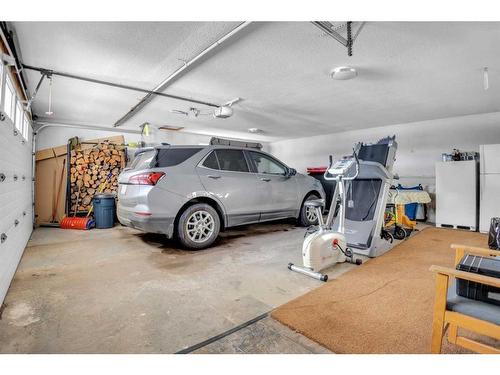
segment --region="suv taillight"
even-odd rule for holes
[[[156,185],[159,180],[166,174],[162,172],[149,172],[147,173],[143,173],[131,176],[128,181],[129,184],[140,185]]]

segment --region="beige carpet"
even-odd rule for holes
[[[324,285],[274,310],[272,317],[336,353],[429,353],[434,295],[434,277],[428,268],[433,264],[453,267],[454,253],[450,247],[450,243],[456,243],[487,247],[487,235],[472,232],[433,228],[427,228],[394,248],[382,256],[371,260],[334,280],[330,280]],[[443,351],[448,353],[467,352],[446,342]]]

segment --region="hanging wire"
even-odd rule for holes
[[[44,113],[47,114],[45,115],[51,116],[54,114],[51,107],[52,103],[52,76],[51,76],[47,78],[49,78],[49,90],[48,107],[48,111]]]

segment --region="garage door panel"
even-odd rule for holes
[[[3,301],[7,292],[21,258],[29,237],[26,233],[31,233],[32,228],[31,217],[31,210],[26,215],[27,220],[22,220],[18,226],[9,231],[8,237],[4,244],[10,243],[2,250],[2,254],[0,258],[0,301]]]
[[[32,169],[31,130],[29,136],[29,141],[24,140],[21,134],[14,135],[13,126],[10,119],[0,122],[0,173],[5,174],[5,180],[0,183],[0,235],[4,234],[7,238],[0,242],[0,303],[2,303],[7,293],[9,287],[32,231],[33,226],[32,221]]]

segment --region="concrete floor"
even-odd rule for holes
[[[288,262],[301,263],[300,251],[304,230],[286,222],[270,224],[248,226],[224,232],[216,247],[196,252],[177,249],[173,243],[158,235],[146,234],[120,226],[107,230],[78,231],[49,228],[39,228],[34,231],[5,301],[6,305],[0,321],[0,353],[173,353],[231,329],[319,286],[321,282],[287,270]],[[253,352],[298,353],[325,352],[323,348],[269,318],[267,318],[197,351],[201,353],[214,352]],[[334,266],[328,274],[332,279],[356,266],[345,263]]]
[[[300,334],[289,329],[270,317],[268,317],[217,341],[212,343],[193,352],[196,354],[299,354],[327,354],[332,352]]]

